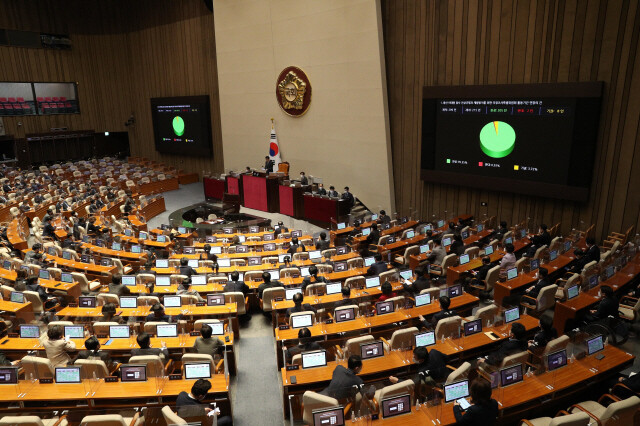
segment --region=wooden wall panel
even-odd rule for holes
[[[187,0],[183,1],[159,0],[92,2],[77,0],[55,0],[44,2],[36,0],[5,0],[0,6],[0,28],[70,34],[73,47],[70,51],[0,47],[0,81],[74,81],[78,83],[80,114],[39,117],[4,117],[7,133],[22,137],[26,133],[42,132],[54,127],[67,127],[71,129],[94,129],[98,131],[129,131],[131,154],[151,158],[190,171],[223,171],[222,142],[221,138],[213,16],[201,0]],[[155,151],[151,121],[150,97],[197,95],[209,94],[211,102],[212,139],[214,156],[210,158],[161,155]],[[124,124],[132,113],[136,120],[135,126],[126,127]]]
[[[382,0],[384,38],[397,210],[404,215],[415,209],[425,218],[437,215],[468,212],[480,217],[495,216],[512,224],[527,219],[531,226],[544,222],[550,225],[561,222],[563,234],[596,223],[596,237],[601,238],[612,231],[621,231],[640,224],[640,123],[640,57],[639,53],[640,9],[636,1],[626,0],[443,0],[425,2],[420,0]],[[421,138],[421,94],[424,86],[442,85],[569,82],[572,81],[605,81],[605,90],[591,192],[587,204],[458,187],[453,181],[449,185],[425,183],[419,177]],[[486,208],[479,204],[484,201],[489,202]]]

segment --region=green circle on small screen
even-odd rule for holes
[[[172,123],[174,132],[177,136],[182,136],[184,133],[185,127],[184,120],[179,116],[174,117],[174,118]]]
[[[515,131],[512,126],[505,122],[499,121],[492,121],[494,122],[487,123],[481,130],[479,135],[481,148],[485,154],[493,158],[503,158],[510,154],[513,150],[515,145],[516,135]]]

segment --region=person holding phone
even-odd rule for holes
[[[456,425],[475,426],[490,426],[495,424],[498,414],[498,404],[496,400],[491,398],[492,389],[490,384],[487,380],[481,379],[476,379],[471,383],[470,392],[472,403],[465,410],[457,400],[453,408],[454,414],[456,421]]]

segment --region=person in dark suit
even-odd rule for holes
[[[355,384],[359,386],[364,383],[362,379],[356,375],[362,370],[362,361],[360,355],[351,355],[348,360],[347,368],[341,365],[336,366],[333,372],[332,379],[328,387],[319,393],[339,400],[343,400],[351,396],[352,389]]]
[[[56,205],[56,209],[58,212],[71,210],[70,209],[69,205],[66,200],[60,199]]]
[[[112,274],[112,279],[111,283],[109,283],[108,287],[109,293],[115,294],[119,296],[126,295],[130,294],[130,289],[126,286],[122,284],[122,276],[118,273]]]
[[[541,245],[547,245],[548,248],[551,244],[552,239],[550,234],[547,229],[549,229],[548,228],[546,224],[541,224],[540,227],[540,231],[538,235],[539,236]]]
[[[370,234],[366,237],[365,244],[366,247],[373,244],[373,245],[377,245],[380,237],[380,232],[379,234],[378,225],[374,222],[371,226],[371,230]]]
[[[290,314],[308,311],[316,312],[316,308],[312,307],[310,304],[306,303],[303,304],[304,297],[302,293],[296,293],[293,297],[292,302],[293,300],[294,306],[287,309],[286,314],[287,319],[292,315]]]
[[[330,186],[329,190],[327,194],[330,197],[336,198],[339,197],[339,193],[336,191],[334,186]]]
[[[577,257],[573,264],[569,270],[569,272],[574,273],[581,273],[585,265],[589,263],[589,259],[586,257],[586,253],[581,248],[576,248],[574,251],[574,255]]]
[[[286,361],[290,363],[294,356],[303,352],[318,350],[322,349],[320,345],[317,342],[311,341],[311,334],[310,330],[306,326],[298,331],[298,345],[287,348],[286,353]]]
[[[266,172],[268,173],[272,173],[274,170],[275,161],[270,159],[270,157],[269,156],[265,156],[265,163],[264,167]]]
[[[205,252],[201,255],[201,259],[204,260],[209,260],[213,261],[214,264],[217,264],[218,256],[214,253],[211,252],[211,245],[209,244],[205,244],[203,248]]]
[[[188,258],[184,257],[180,259],[180,261],[179,274],[184,275],[190,277],[193,275],[197,275],[197,271],[195,269],[188,265]]]
[[[342,295],[342,299],[334,304],[334,309],[340,307],[344,306],[353,305],[354,303],[350,298],[351,292],[351,288],[347,286],[343,286],[341,290]]]
[[[465,249],[464,243],[461,236],[457,234],[453,236],[453,241],[450,248],[450,253],[453,253],[459,256],[463,254]]]
[[[416,347],[413,352],[413,360],[417,367],[417,373],[412,378],[416,386],[423,380],[429,385],[434,386],[436,383],[445,379],[448,374],[448,370],[446,366],[447,356],[435,349],[427,350],[427,347]],[[395,376],[390,376],[389,381],[393,384],[398,382],[399,378]]]
[[[247,284],[243,281],[239,281],[239,274],[237,271],[233,271],[230,276],[231,280],[227,282],[222,292],[242,292],[245,296],[250,290]]]
[[[149,334],[143,332],[137,336],[136,341],[140,347],[131,350],[131,356],[146,355],[157,355],[164,359],[169,356],[168,351],[165,344],[162,345],[162,348],[151,348],[150,342],[150,338]]]
[[[599,262],[600,260],[600,251],[599,247],[595,244],[595,239],[592,237],[590,237],[586,239],[587,249],[585,255],[587,259],[587,263],[593,261]]]
[[[305,252],[306,250],[306,246],[305,248],[304,244],[300,243],[297,237],[293,237],[289,248],[286,253],[293,254],[297,252]]]
[[[350,193],[350,191],[349,187],[344,187],[344,191],[340,198],[344,200],[346,200],[349,211],[354,206],[355,202],[354,196]]]
[[[96,336],[91,336],[85,340],[85,346],[86,350],[80,350],[76,359],[87,360],[102,360],[109,369],[112,361],[108,352],[100,350],[100,342]]]
[[[325,283],[328,281],[323,277],[318,275],[318,269],[315,265],[309,266],[309,275],[303,279],[302,286],[302,291],[304,295],[306,289],[310,284],[319,283]]]
[[[505,357],[519,352],[526,351],[528,347],[528,343],[526,339],[526,328],[520,322],[514,322],[511,327],[511,331],[509,339],[505,342],[495,351],[489,354],[486,359],[479,359],[480,364],[484,362],[493,366],[499,366]]]
[[[425,274],[425,267],[418,266],[414,271],[415,280],[409,284],[404,283],[403,286],[404,290],[415,295],[420,294],[421,291],[430,288],[430,282],[427,274]]]
[[[378,254],[375,255],[375,263],[370,266],[367,271],[367,275],[377,275],[387,270],[387,264],[382,259],[382,255],[378,253]]]
[[[285,227],[282,221],[279,221],[277,226],[275,227],[274,236],[276,238],[278,238],[278,235],[282,233],[286,233],[290,231],[289,230],[287,227]]]
[[[538,348],[544,348],[548,342],[558,337],[558,334],[556,330],[553,326],[553,320],[551,316],[542,316],[539,321],[540,329],[534,336],[534,338],[528,342],[530,350]]]
[[[385,210],[380,210],[377,222],[383,224],[389,223],[391,222],[391,218],[387,215]]]
[[[270,273],[265,271],[262,275],[263,281],[263,283],[259,285],[258,290],[258,296],[261,300],[262,299],[262,295],[265,289],[276,287],[280,287],[284,286],[278,281],[271,281],[271,278]]]
[[[119,324],[124,324],[126,321],[120,316],[115,314],[117,311],[115,303],[107,303],[102,306],[101,312],[102,316],[96,321],[103,322],[115,322]]]
[[[304,171],[301,171],[300,174],[300,184],[303,186],[305,186],[309,184],[308,182],[308,178],[306,176]]]
[[[534,258],[536,253],[539,248],[543,246],[541,237],[538,235],[534,235],[531,239],[531,244],[523,255],[524,257],[533,258]]]
[[[44,223],[42,231],[42,235],[43,237],[47,237],[55,239],[56,238],[55,231],[55,226],[54,228],[50,221],[48,221]]]
[[[318,241],[316,239],[315,246],[316,250],[326,250],[330,247],[330,243],[331,242],[326,239],[327,236],[325,232],[320,232]]]
[[[165,313],[164,308],[160,303],[155,303],[151,308],[151,313],[146,317],[145,321],[164,322],[171,322],[171,317]]]
[[[550,285],[550,284],[547,278],[548,276],[548,269],[541,267],[538,270],[538,280],[536,283],[525,290],[525,295],[529,296],[533,298],[536,298],[541,290],[545,287]]]
[[[491,263],[491,261],[490,256],[484,256],[482,259],[482,265],[477,271],[475,275],[476,279],[484,281],[485,280],[489,270],[494,266]]]
[[[471,383],[470,392],[472,404],[468,409],[463,411],[459,404],[455,402],[453,409],[456,421],[456,425],[477,426],[490,426],[495,425],[499,410],[497,401],[491,398],[492,391],[490,383],[486,380],[478,378]]]
[[[319,195],[323,196],[327,195],[327,192],[322,183],[319,183],[318,186],[316,193]]]
[[[600,290],[602,295],[602,298],[597,309],[590,310],[590,313],[585,316],[585,322],[590,323],[599,320],[605,319],[611,316],[616,319],[620,316],[618,312],[619,306],[619,302],[614,293],[613,289],[609,286],[603,285]]]
[[[437,325],[438,321],[442,319],[451,317],[456,315],[455,311],[449,309],[451,302],[449,296],[441,296],[439,299],[441,310],[434,315],[430,324],[421,314],[419,317],[422,326],[426,328]]]

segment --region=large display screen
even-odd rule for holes
[[[151,98],[151,104],[156,151],[172,154],[210,157],[212,153],[212,146],[209,96],[199,96],[180,97],[166,98]]]
[[[421,167],[423,179],[427,181],[583,201],[587,200],[597,138],[602,89],[602,83],[567,83],[562,84],[426,87],[424,91]]]

